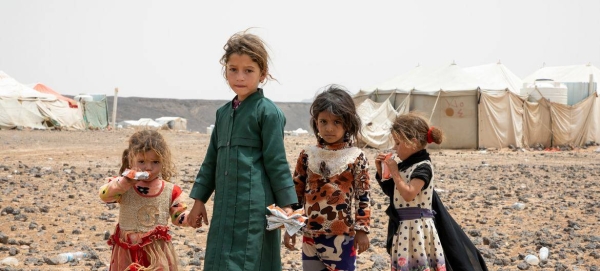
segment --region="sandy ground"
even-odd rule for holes
[[[596,145],[588,148],[568,151],[496,150],[430,150],[437,172],[437,189],[448,210],[465,231],[484,256],[489,270],[600,270],[600,153]],[[17,258],[19,265],[15,267],[0,266],[0,270],[106,270],[110,252],[105,239],[114,228],[118,213],[118,205],[106,205],[99,200],[97,192],[105,177],[115,175],[120,165],[120,154],[133,130],[108,131],[33,131],[0,130],[0,252],[0,261],[10,256]],[[174,154],[179,173],[175,181],[187,193],[202,162],[209,139],[206,134],[164,131]],[[389,260],[384,248],[387,220],[384,211],[388,201],[374,182],[372,187],[373,209],[371,248],[358,257],[358,270],[389,270]],[[199,229],[172,227],[173,242],[181,259],[181,270],[202,270],[207,227]],[[59,252],[86,251],[93,253],[90,258],[64,265],[49,265],[46,260]],[[310,136],[290,137],[285,138],[288,161],[292,166],[302,147],[315,142]],[[301,270],[300,252],[282,249],[284,270]],[[550,252],[549,260],[533,267],[525,263],[524,257],[529,254],[536,255],[542,246],[548,247]],[[366,149],[369,158],[373,159],[377,150]]]

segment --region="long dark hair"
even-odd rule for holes
[[[343,122],[344,130],[346,131],[345,140],[351,143],[357,139],[361,129],[361,120],[357,113],[355,104],[352,98],[345,88],[339,85],[332,84],[325,87],[325,89],[316,96],[310,108],[311,118],[311,126],[315,135],[319,140],[319,144],[325,144],[323,140],[318,137],[317,120],[320,113],[326,111],[341,118]]]

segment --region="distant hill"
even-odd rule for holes
[[[137,120],[141,118],[148,118],[155,119],[161,117],[182,117],[187,119],[187,129],[193,131],[206,132],[206,128],[214,123],[216,110],[228,101],[218,100],[207,100],[175,99],[153,98],[129,97],[119,97],[117,107],[117,122],[128,120]],[[309,124],[310,115],[309,114],[310,103],[296,102],[297,103],[285,102],[275,102],[285,115],[287,120],[285,130],[294,130],[301,128],[311,132]],[[107,97],[109,112],[109,122],[112,121],[113,96]]]

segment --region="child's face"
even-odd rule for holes
[[[399,159],[401,160],[405,160],[417,151],[416,145],[413,145],[408,142],[404,140],[399,139],[398,136],[394,136],[394,144],[395,142],[394,149]]]
[[[145,171],[149,173],[149,178],[142,181],[151,181],[157,178],[160,173],[162,168],[162,164],[160,158],[155,151],[146,151],[148,152],[140,153],[136,154],[132,165],[132,169],[139,171]]]
[[[319,113],[316,120],[317,124],[317,128],[318,132],[323,139],[329,144],[339,143],[343,142],[344,138],[345,131],[343,123],[343,120],[339,117],[327,111],[324,111]]]
[[[247,54],[231,54],[226,65],[226,77],[230,87],[238,96],[238,100],[242,101],[252,94],[257,91],[259,83],[265,79],[265,75],[260,69],[257,63],[252,60]]]

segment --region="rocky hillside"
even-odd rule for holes
[[[214,123],[216,110],[228,101],[220,100],[191,100],[152,98],[129,97],[119,97],[117,101],[117,122],[128,120],[137,120],[141,118],[148,118],[155,119],[161,117],[182,117],[187,119],[187,128],[191,131],[196,131],[205,132],[207,127]],[[290,103],[276,102],[286,116],[287,120],[285,130],[294,130],[301,128],[310,131],[309,122],[310,115],[309,114],[310,103]],[[108,97],[109,121],[112,121],[113,96]]]

